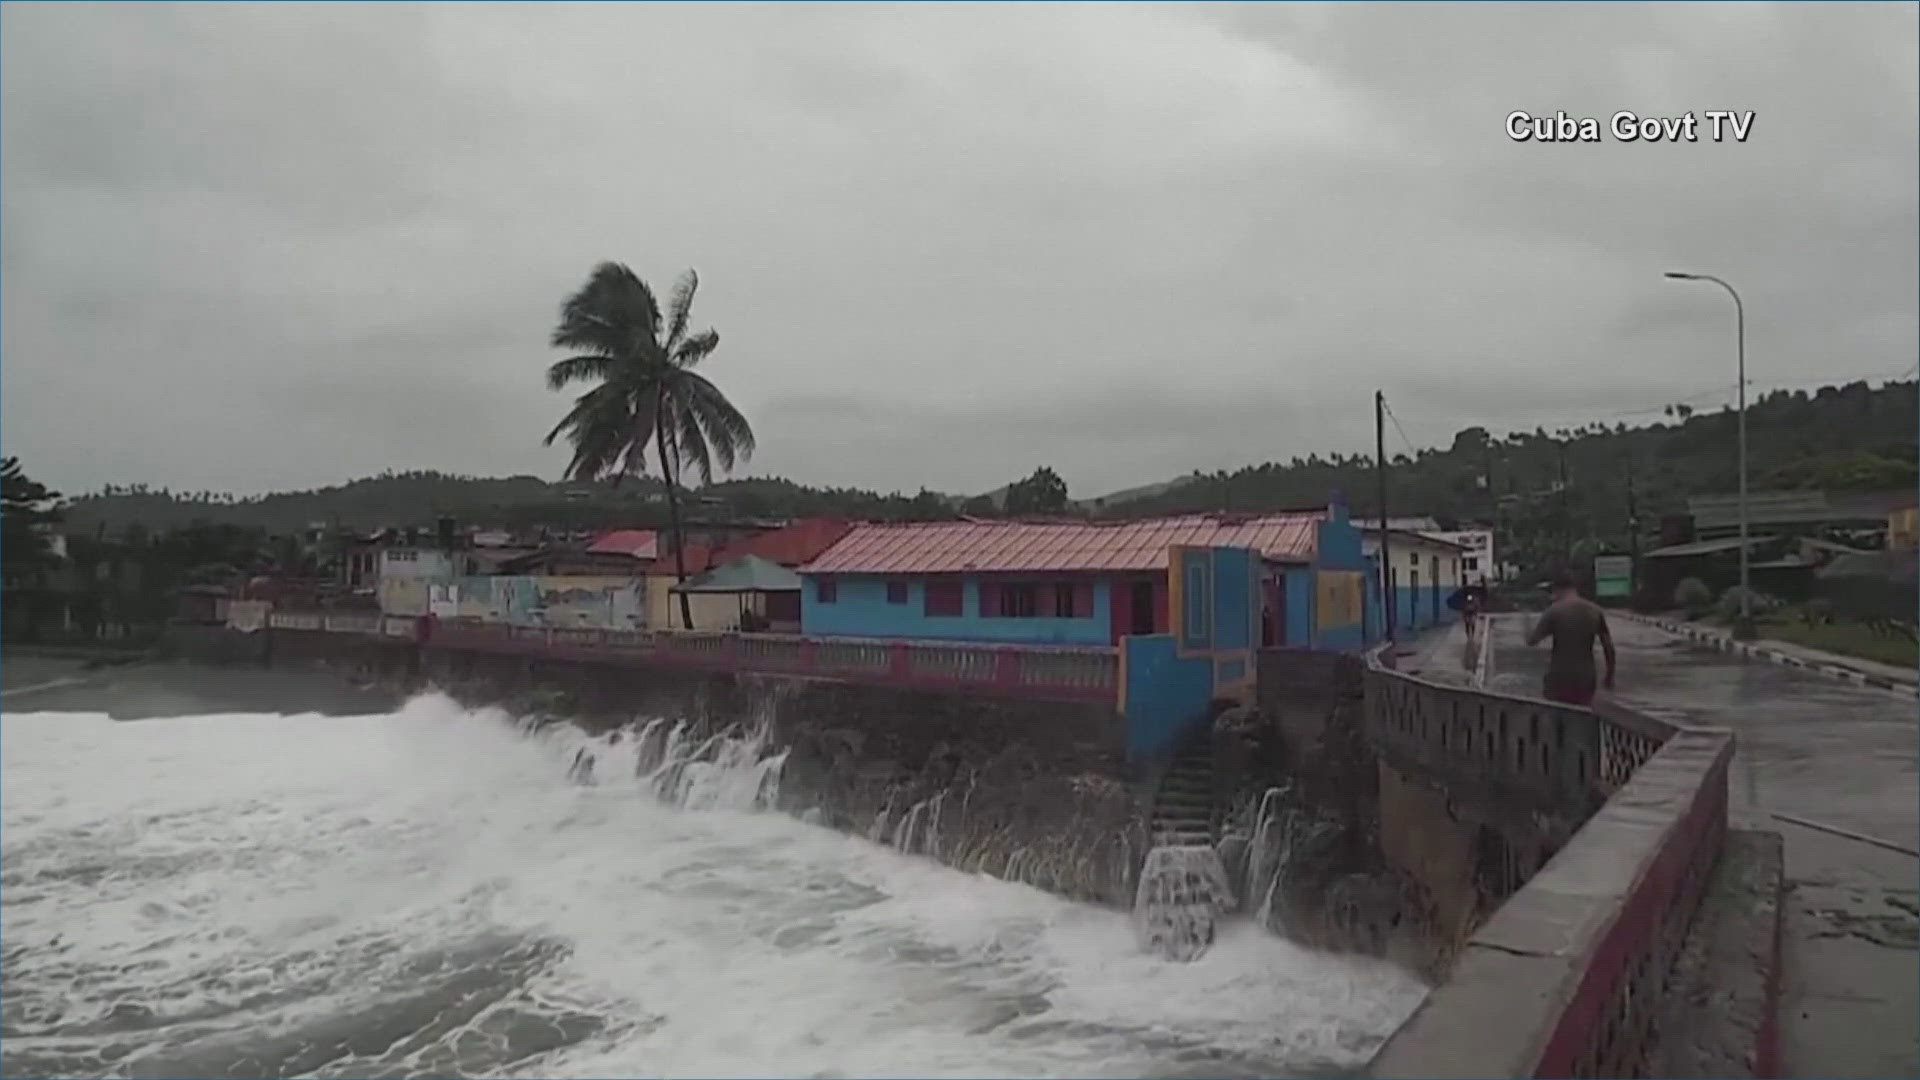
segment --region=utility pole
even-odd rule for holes
[[[1558,442],[1559,476],[1559,512],[1561,532],[1562,562],[1563,572],[1569,573],[1573,571],[1571,556],[1572,534],[1568,495],[1567,442],[1562,440]]]
[[[1736,308],[1736,332],[1738,399],[1737,427],[1740,603],[1738,616],[1733,627],[1733,637],[1738,640],[1752,640],[1756,635],[1751,609],[1747,452],[1746,385],[1744,351],[1744,304],[1738,292],[1727,282],[1712,275],[1668,271],[1664,277],[1676,280],[1706,281],[1718,285],[1730,295]]]
[[[1384,416],[1385,408],[1383,392],[1376,391],[1375,399],[1376,455],[1376,472],[1378,496],[1378,524],[1383,627],[1387,641],[1395,640],[1395,602],[1389,545],[1389,533],[1387,525],[1387,484],[1384,451]]]
[[[1628,604],[1631,609],[1638,596],[1638,578],[1640,558],[1640,540],[1632,455],[1629,451],[1625,463],[1627,514],[1627,522],[1629,533],[1630,571]]]

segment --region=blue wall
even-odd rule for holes
[[[1260,558],[1250,549],[1216,548],[1211,551],[1214,593],[1214,620],[1213,649],[1225,652],[1251,649],[1259,645],[1257,622],[1259,613],[1257,592]]]
[[[1431,584],[1423,581],[1417,590],[1407,584],[1407,577],[1403,569],[1398,576],[1399,584],[1395,591],[1395,630],[1400,640],[1405,641],[1412,634],[1457,621],[1460,615],[1446,606],[1446,600],[1458,586],[1442,585],[1439,591],[1438,614],[1436,618],[1434,593]],[[1378,558],[1376,554],[1367,557],[1367,634],[1370,643],[1383,639],[1384,631],[1381,616]]]
[[[1315,583],[1313,569],[1305,566],[1289,566],[1284,569],[1285,639],[1282,643],[1285,647],[1306,649],[1312,647],[1314,620]]]
[[[809,635],[1053,644],[1110,644],[1110,583],[1080,576],[1051,579],[1035,583],[1091,582],[1092,613],[1072,618],[1042,617],[981,617],[978,580],[964,578],[961,616],[926,616],[925,611],[925,580],[871,575],[832,575],[837,595],[834,603],[819,603],[815,577],[807,576],[802,591],[802,632]],[[899,605],[887,601],[888,582],[906,582],[907,602]]]
[[[1214,662],[1210,655],[1180,658],[1173,634],[1129,637],[1124,638],[1125,696],[1121,704],[1127,721],[1129,758],[1135,760],[1157,758],[1172,752],[1187,733],[1204,723],[1207,707],[1213,696]]]
[[[1361,532],[1352,525],[1344,506],[1335,503],[1327,517],[1319,523],[1315,561],[1317,566],[1324,569],[1362,570],[1370,564],[1363,551]]]

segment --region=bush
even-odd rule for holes
[[[1717,603],[1717,614],[1724,619],[1731,620],[1739,614],[1742,590],[1738,585],[1726,590]],[[1751,599],[1749,605],[1751,614],[1758,616],[1778,610],[1782,605],[1780,601],[1770,595],[1749,589]]]
[[[1713,599],[1711,591],[1705,583],[1697,578],[1689,577],[1679,582],[1675,589],[1674,597],[1676,605],[1682,609],[1689,618],[1699,618],[1711,610]]]

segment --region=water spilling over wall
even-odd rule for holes
[[[1192,961],[1205,954],[1215,942],[1221,919],[1235,909],[1236,903],[1218,852],[1211,846],[1160,846],[1149,851],[1140,875],[1133,912],[1134,936],[1144,950],[1171,960]]]
[[[765,683],[662,707],[666,717],[623,721],[562,690],[521,691],[504,697],[504,708],[533,715],[529,731],[564,721],[594,734],[567,769],[575,783],[637,782],[670,806],[773,809],[961,869],[1034,886],[1070,898],[1121,906],[1130,901],[1146,832],[1136,800],[1126,781],[1112,772],[1055,766],[1032,735],[1000,742],[988,725],[957,724],[925,703],[902,699],[900,713],[863,724],[836,707],[835,689]],[[472,701],[486,700],[490,691],[468,687]]]

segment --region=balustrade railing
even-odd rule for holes
[[[1366,689],[1368,739],[1385,762],[1433,781],[1453,795],[1580,822],[1551,860],[1502,903],[1464,944],[1448,982],[1436,988],[1421,1011],[1388,1041],[1368,1072],[1374,1076],[1645,1076],[1656,1048],[1658,1005],[1728,828],[1726,776],[1734,740],[1725,729],[1681,727],[1605,702],[1591,710],[1435,683],[1391,670],[1389,654],[1370,657]],[[1494,998],[1509,1022],[1475,1040],[1461,1040],[1458,1032],[1482,1023]]]
[[[380,615],[273,612],[267,621],[272,628],[328,631],[419,640],[438,648],[636,660],[743,672],[845,678],[886,683],[1081,700],[1109,700],[1117,692],[1117,650],[1105,647],[1027,646],[664,630],[636,630],[512,625],[469,619],[422,620]]]

